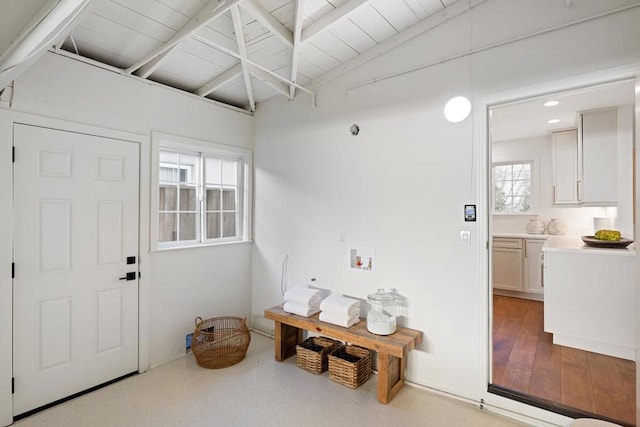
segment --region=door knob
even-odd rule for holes
[[[119,278],[119,280],[125,280],[129,281],[137,279],[136,278],[136,272],[128,272],[127,271],[126,276]]]

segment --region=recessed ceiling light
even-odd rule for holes
[[[546,102],[543,105],[546,107],[550,107],[555,106],[559,104],[559,101],[553,100]]]
[[[546,122],[549,124],[555,124],[560,122],[560,120],[558,119],[551,119]]]

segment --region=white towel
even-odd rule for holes
[[[346,313],[343,308],[339,308],[339,309],[335,307],[329,306],[328,309],[321,310],[324,312],[329,313],[332,315],[343,317],[360,317],[360,307],[354,307],[350,308]]]
[[[296,314],[305,317],[309,317],[319,312],[320,311],[317,305],[311,307],[290,302],[285,302],[283,309],[286,312]]]
[[[322,300],[321,297],[320,290],[310,288],[303,286],[295,286],[285,292],[284,297],[285,301],[295,303],[299,305],[310,307],[318,306]]]
[[[360,309],[360,300],[355,299],[338,295],[331,294],[320,303],[320,309],[323,311],[329,312],[333,314],[342,315],[350,317],[359,317]]]
[[[329,323],[348,328],[358,323],[361,320],[357,317],[343,316],[337,315],[331,312],[322,311],[319,316],[319,320]]]

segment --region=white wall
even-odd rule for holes
[[[0,179],[6,183],[11,182],[11,124],[14,120],[71,128],[87,125],[101,129],[113,129],[139,135],[141,142],[141,282],[141,370],[160,364],[184,354],[185,333],[193,332],[195,316],[208,317],[222,315],[250,316],[250,280],[251,244],[247,243],[149,253],[149,171],[151,130],[246,148],[252,147],[252,116],[217,106],[212,103],[174,91],[148,84],[53,54],[48,54],[17,80],[11,108],[4,104],[0,110],[0,159],[4,166],[0,170]],[[12,415],[10,387],[11,369],[11,285],[10,274],[11,252],[11,185],[6,185],[0,195],[0,205],[5,207],[0,213],[0,365],[0,425],[10,424]],[[18,212],[15,226],[21,226]]]
[[[474,140],[474,122],[470,119],[457,125],[446,122],[441,112],[447,99],[463,93],[475,100],[500,92],[637,62],[640,12],[638,8],[484,51],[474,55],[386,79],[384,75],[404,70],[477,48],[580,19],[629,2],[574,2],[570,9],[561,1],[520,0],[493,0],[320,88],[315,110],[303,99],[291,103],[278,98],[260,106],[255,117],[256,218],[252,281],[254,326],[270,331],[273,323],[262,319],[263,309],[281,302],[280,272],[283,256],[289,255],[289,285],[306,282],[312,277],[335,293],[364,297],[379,287],[395,288],[410,301],[403,324],[424,331],[426,342],[409,356],[408,380],[477,401],[484,397],[494,404],[559,423],[562,418],[509,401],[487,396],[487,308],[486,235],[481,234],[488,210],[480,186],[484,179],[479,169],[486,149],[483,140]],[[374,275],[348,271],[345,252],[353,245],[374,246],[378,267]],[[480,224],[463,222],[463,204],[478,203]],[[459,238],[461,229],[472,230],[472,246],[461,246]],[[360,135],[353,137],[348,130],[353,122],[361,126]],[[345,232],[347,245],[340,244],[339,234]],[[359,86],[376,78],[379,82]]]

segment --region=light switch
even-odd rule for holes
[[[460,238],[461,244],[466,245],[468,245],[467,246],[471,244],[471,232],[468,230],[462,230],[460,233]]]

